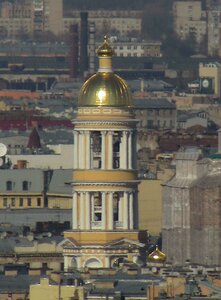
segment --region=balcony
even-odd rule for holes
[[[98,152],[94,151],[93,154],[94,159],[96,157],[101,157],[101,152]]]
[[[102,210],[102,206],[94,206],[94,212],[101,212]]]
[[[102,221],[92,221],[91,224],[91,228],[93,229],[97,229],[101,228],[102,224]]]
[[[123,228],[123,222],[119,221],[115,221],[114,223],[114,227],[117,229],[118,228]]]

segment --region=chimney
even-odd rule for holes
[[[17,169],[26,169],[27,167],[27,160],[17,160]]]
[[[78,72],[78,34],[78,25],[76,24],[70,26],[70,48],[69,67],[69,72],[70,78],[77,78]]]
[[[86,71],[88,71],[88,31],[88,12],[81,12],[80,15],[81,22],[80,35],[80,74],[83,78],[84,76]]]
[[[90,74],[94,74],[95,70],[95,26],[94,22],[91,22],[89,26],[89,72]]]

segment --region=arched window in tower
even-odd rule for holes
[[[101,159],[102,143],[101,132],[99,131],[93,131],[91,135],[91,159],[92,157],[91,164],[91,168],[94,169],[100,169],[101,167]]]
[[[12,191],[12,181],[7,181],[6,184],[6,190],[8,191]]]
[[[117,222],[119,221],[119,207],[120,199],[119,192],[118,194],[117,192],[113,194],[113,209],[114,217],[114,221]]]
[[[113,167],[114,169],[118,169],[120,166],[120,160],[119,162],[120,156],[120,149],[121,133],[119,132],[114,132],[113,139]]]
[[[122,216],[123,218],[122,211],[122,207],[123,193],[121,192],[115,192],[113,195],[113,213],[114,227],[115,229],[119,229],[123,228],[123,221]]]
[[[28,189],[28,181],[23,181],[22,183],[22,187],[23,191],[27,191]]]
[[[101,225],[102,217],[102,193],[100,192],[94,192],[93,195],[93,207],[92,209],[93,213],[92,218],[93,224],[95,227],[99,227]]]

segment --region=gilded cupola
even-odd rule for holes
[[[148,261],[157,263],[161,263],[165,262],[166,258],[166,256],[163,252],[159,250],[158,246],[156,246],[156,249],[148,255]]]
[[[78,102],[78,107],[87,106],[111,106],[109,107],[118,106],[116,107],[128,106],[126,107],[132,106],[132,99],[131,94],[127,85],[125,81],[120,77],[113,72],[112,67],[112,57],[114,52],[108,41],[107,37],[105,35],[103,44],[98,48],[97,52],[99,60],[99,65],[98,72],[90,77],[83,85],[80,91]]]

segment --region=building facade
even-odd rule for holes
[[[220,238],[221,234],[220,217],[220,182],[221,176],[220,159],[221,157],[219,153],[208,158],[202,158],[200,151],[185,151],[176,154],[176,175],[163,186],[163,222],[162,226],[163,248],[167,256],[167,261],[174,265],[184,265],[188,262],[199,265],[210,266],[220,266],[221,258],[221,251]]]
[[[115,52],[115,55],[119,57],[160,57],[162,56],[161,49],[161,42],[155,41],[150,42],[146,42],[130,41],[129,42],[115,41],[113,39],[113,48]]]
[[[200,62],[199,67],[200,89],[201,93],[208,94],[212,94],[216,97],[220,97],[221,95],[221,90],[220,86],[221,80],[221,64],[217,62],[213,62],[215,63],[201,63]]]
[[[164,130],[175,130],[177,126],[177,112],[175,103],[171,102],[166,98],[148,98],[146,99],[137,99],[134,101],[135,105],[135,110],[136,116],[139,120],[138,127],[137,125],[138,131],[146,131],[151,129]]]
[[[142,11],[115,11],[99,10],[97,11],[88,11],[88,21],[94,23],[95,27],[96,33],[101,34],[108,32],[110,32],[124,36],[130,34],[134,34],[134,36],[140,35],[142,26]],[[63,32],[69,32],[70,25],[75,24],[80,25],[80,11],[75,11],[69,16],[64,16],[63,21]]]
[[[206,11],[203,10],[201,1],[174,1],[173,6],[173,11],[174,29],[177,34],[181,39],[185,39],[191,36],[199,43],[203,41],[203,40],[207,34],[207,26]]]
[[[82,87],[79,98],[77,116],[74,122],[74,155],[76,159],[74,164],[73,183],[73,219],[72,230],[64,232],[65,239],[62,243],[65,270],[76,268],[93,267],[97,268],[110,267],[120,258],[125,259],[129,258],[135,262],[139,259],[141,250],[144,246],[146,235],[138,229],[138,182],[135,171],[136,143],[136,121],[131,107],[132,103],[130,93],[126,84],[122,79],[113,73],[111,65],[113,51],[106,39],[98,51],[99,61],[99,67],[98,72],[86,81]]]

